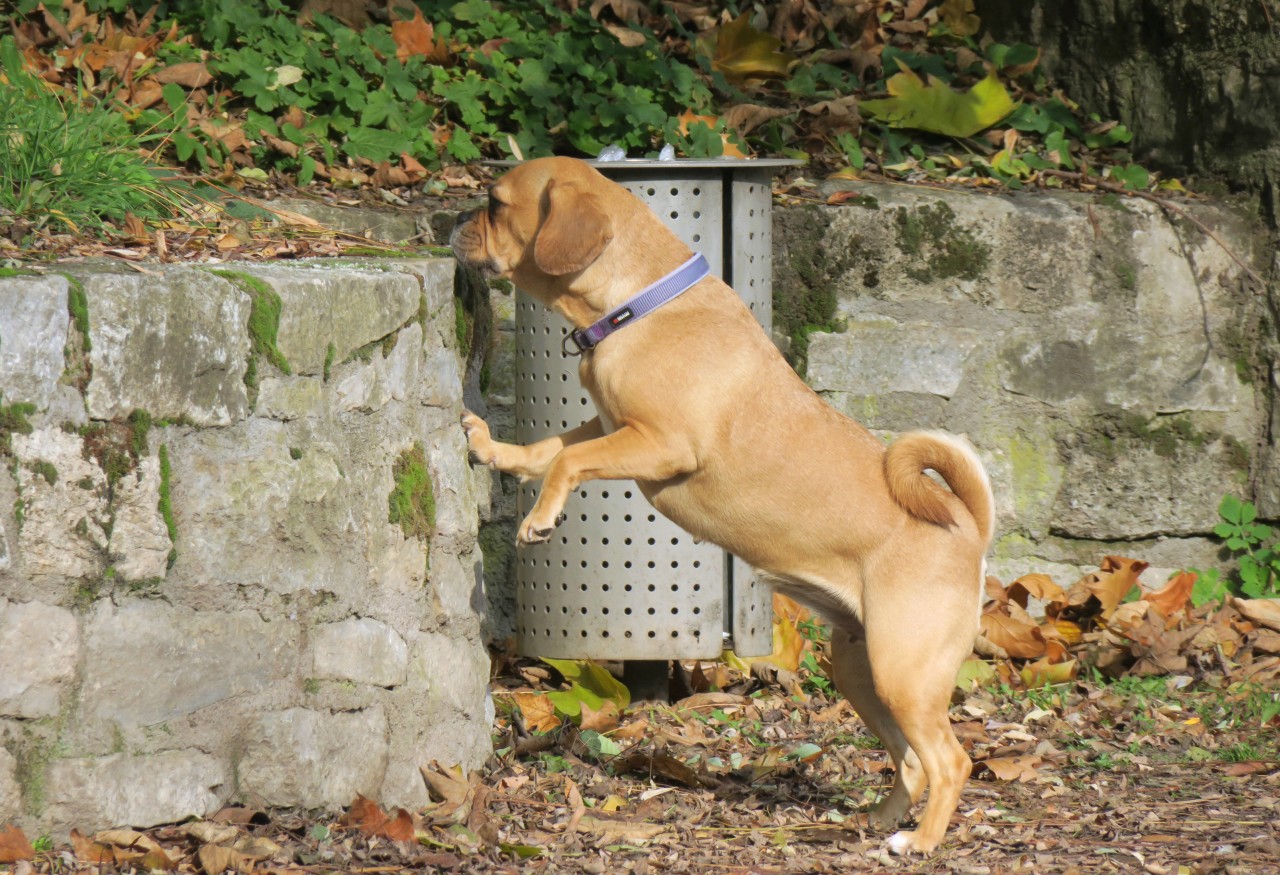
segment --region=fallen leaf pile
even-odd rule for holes
[[[989,577],[978,650],[981,656],[997,660],[994,669],[1006,683],[1016,679],[1027,688],[1072,680],[1083,662],[1109,677],[1185,674],[1225,676],[1234,680],[1270,684],[1280,682],[1280,600],[1232,598],[1195,607],[1191,599],[1197,576],[1192,572],[1179,573],[1158,589],[1145,589],[1140,578],[1149,563],[1108,555],[1097,572],[1089,573],[1065,590],[1044,574],[1029,574],[1006,586]]]

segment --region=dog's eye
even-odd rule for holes
[[[491,195],[488,204],[488,212],[491,219],[501,207],[505,206],[504,203]]]

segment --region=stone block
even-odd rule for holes
[[[256,415],[284,422],[319,417],[326,411],[324,384],[319,380],[308,377],[271,376],[263,378],[259,384],[259,392],[255,409]]]
[[[108,553],[117,576],[125,581],[144,581],[164,577],[167,570],[170,551],[173,547],[165,521],[159,508],[161,480],[158,456],[147,456],[140,459],[135,470],[121,478],[116,484],[111,505],[114,515],[108,547]]]
[[[395,687],[405,682],[408,660],[408,648],[404,640],[395,630],[383,623],[367,618],[352,618],[341,622],[322,625],[312,631],[313,666],[312,673],[315,678],[346,680],[383,687]]]
[[[451,258],[425,258],[421,259],[400,259],[390,260],[385,263],[416,278],[427,298],[427,312],[430,318],[436,318],[445,306],[451,307],[448,316],[452,319],[452,309],[454,297],[454,277],[457,263]]]
[[[172,504],[178,527],[178,559],[174,569],[187,579],[259,586],[280,593],[311,591],[345,592],[363,583],[367,575],[360,532],[370,510],[363,504],[354,471],[341,469],[334,449],[317,439],[302,447],[301,457],[293,458],[294,439],[280,422],[253,418],[239,430],[201,430],[168,442],[173,473]],[[386,517],[385,492],[382,496],[382,520]],[[186,537],[183,532],[200,532],[200,537]]]
[[[353,365],[343,369],[343,376],[336,381],[336,406],[339,411],[377,412],[393,400],[404,401],[409,390],[417,391],[423,359],[423,337],[421,325],[413,323],[400,330],[393,348],[385,356],[378,348],[372,352],[369,363],[362,365]]]
[[[257,721],[247,750],[237,769],[241,792],[268,805],[318,807],[335,810],[350,804],[358,792],[375,797],[386,770],[388,754],[386,717],[379,706],[360,711],[329,713],[297,708],[264,715]]]
[[[490,670],[490,660],[484,647],[474,642],[439,633],[424,633],[415,644],[410,671],[412,679],[426,687],[426,706],[430,711],[457,712],[473,719],[482,719],[482,715],[477,709],[483,702],[487,693]],[[450,665],[450,671],[441,673],[438,669],[442,665]]]
[[[808,375],[809,384],[817,391],[833,390],[875,395],[901,392],[928,394],[949,398],[955,394],[963,377],[969,356],[982,340],[980,332],[963,329],[947,329],[935,324],[851,323],[843,333],[816,333],[810,336]]]
[[[1180,334],[1150,332],[1144,325],[1111,311],[1092,307],[1085,311],[1066,312],[1051,324],[1030,326],[1010,334],[1000,356],[1000,387],[1055,407],[1086,406],[1101,410],[1116,408],[1164,414],[1190,410],[1226,412],[1251,407],[1251,391],[1239,381],[1233,365],[1215,354],[1200,326]]]
[[[110,520],[106,476],[95,460],[85,458],[83,437],[57,428],[39,428],[29,435],[13,435],[13,453],[19,463],[16,470],[19,496],[23,510],[23,521],[18,538],[18,550],[24,572],[33,577],[59,577],[74,580],[99,579],[105,570],[108,539],[106,528]]]
[[[60,711],[64,696],[75,675],[80,646],[78,625],[75,616],[68,610],[35,602],[20,604],[0,600],[0,695],[0,716],[30,719],[55,716]]]
[[[6,748],[0,747],[0,825],[12,823],[17,819],[21,811],[21,788],[17,780],[17,765],[15,759]]]
[[[1200,433],[1190,424],[1185,431],[1175,431],[1176,425],[1165,425],[1144,434],[1121,430],[1111,434],[1086,436],[1065,446],[1065,472],[1053,509],[1054,529],[1064,536],[1098,540],[1129,540],[1159,535],[1190,536],[1208,533],[1218,521],[1216,509],[1224,493],[1243,489],[1247,470],[1247,452],[1233,437]]]
[[[41,820],[62,831],[72,828],[88,834],[107,827],[145,827],[176,822],[192,817],[208,817],[218,810],[229,796],[231,776],[225,762],[196,750],[174,750],[143,756],[117,754],[104,757],[55,760],[48,765],[45,775],[45,810]]]
[[[64,352],[70,320],[68,310],[68,280],[61,276],[0,277],[0,403],[9,404],[17,402],[33,403],[45,408],[65,367]]]
[[[124,727],[140,727],[161,723],[239,694],[256,691],[292,676],[298,648],[296,625],[285,620],[265,621],[255,612],[196,611],[153,601],[136,601],[118,607],[103,600],[86,623],[84,679],[81,690],[80,714],[86,721],[112,721]]]
[[[0,575],[9,570],[12,564],[11,554],[3,518],[0,518]]]
[[[247,410],[247,392],[244,381],[249,343],[247,328],[250,298],[220,277],[187,267],[156,268],[145,274],[74,266],[71,270],[83,284],[88,298],[92,373],[86,398],[90,419],[121,420],[138,408],[158,419],[181,419],[202,426],[226,426],[243,417]]]
[[[359,349],[384,338],[401,328],[419,312],[421,289],[413,277],[392,272],[346,267],[328,267],[310,263],[302,265],[243,265],[238,269],[271,287],[281,297],[281,313],[277,344],[295,374],[314,375],[323,373],[325,362],[342,363]]]

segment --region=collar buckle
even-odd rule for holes
[[[562,352],[565,356],[574,357],[580,356],[594,347],[594,346],[587,334],[579,329],[574,329],[567,332],[562,339]],[[569,345],[571,341],[576,351],[570,350]]]

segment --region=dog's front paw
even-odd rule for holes
[[[475,463],[491,466],[496,465],[496,451],[486,422],[470,411],[464,411],[459,420],[467,439],[470,460]]]
[[[563,517],[559,516],[554,516],[549,519],[545,519],[537,512],[536,508],[525,518],[518,529],[516,540],[518,545],[526,546],[548,542],[556,526],[562,521]]]

